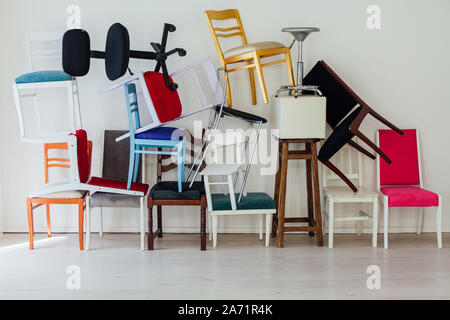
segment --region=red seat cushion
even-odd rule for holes
[[[88,184],[103,187],[113,188],[118,189],[127,190],[127,181],[123,181],[111,179],[102,178],[96,177],[92,177]],[[148,184],[136,183],[132,183],[130,189],[134,191],[141,192],[143,192],[145,196],[146,195],[149,189],[149,185]]]
[[[157,115],[159,119],[162,123],[176,119],[181,115],[182,111],[182,107],[180,99],[176,90],[172,90],[166,87],[162,73],[149,71],[149,72],[144,73],[144,78],[155,109]],[[173,81],[170,77],[170,82],[174,82]]]
[[[388,196],[388,207],[424,207],[439,206],[439,197],[436,193],[423,189],[419,187],[411,186],[400,186],[396,187],[382,187],[380,190],[384,195]]]

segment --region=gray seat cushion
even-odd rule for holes
[[[108,193],[100,192],[95,192],[90,198],[90,207],[123,207],[130,208],[128,207],[136,208],[140,208],[140,197],[132,195],[125,195]]]

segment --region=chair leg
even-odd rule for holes
[[[248,70],[249,72],[250,84],[252,96],[252,103],[254,106],[257,102],[256,96],[256,92],[255,77],[253,68],[249,68]]]
[[[377,247],[377,243],[378,225],[378,200],[375,200],[373,203],[372,216],[372,245],[375,249]]]
[[[271,235],[272,222],[273,214],[266,214],[265,227],[266,228],[265,233],[266,231],[265,246],[269,248]]]
[[[218,221],[218,217],[217,215],[213,215],[212,217],[213,233],[213,248],[216,248],[217,243]]]
[[[132,182],[136,183],[137,181],[138,176],[139,172],[139,166],[141,159],[141,155],[140,153],[136,153],[135,156],[134,166],[133,173],[133,178]],[[136,150],[142,150],[142,147],[140,146],[136,146]]]
[[[229,108],[232,108],[232,102],[231,91],[229,75],[230,75],[228,72],[227,80],[227,86],[226,90],[227,100],[227,104]],[[225,70],[224,72],[224,77],[226,76],[225,73],[227,73]]]
[[[206,201],[205,197],[203,197],[201,205],[201,217],[200,221],[201,225],[200,227],[201,235],[201,250],[204,251],[206,250]]]
[[[351,131],[351,132],[364,142],[367,145],[371,148],[377,153],[378,153],[383,160],[387,162],[385,163],[391,164],[392,162],[388,156],[375,144],[363,134],[359,131],[357,130],[353,130],[355,131]]]
[[[29,237],[29,248],[32,249],[34,248],[34,233],[33,216],[33,212],[32,203],[30,198],[27,198],[27,213],[28,219]]]
[[[78,209],[79,231],[78,230],[79,237],[79,246],[80,250],[83,250],[83,236],[84,216],[83,199],[80,199],[80,200],[78,204],[79,211]]]
[[[438,248],[442,248],[442,233],[441,229],[442,221],[441,223],[442,217],[442,205],[441,198],[439,195],[439,205],[437,208],[437,215],[436,219],[437,231],[437,238]]]
[[[384,201],[384,238],[384,249],[388,249],[388,202],[386,201]]]
[[[144,226],[145,222],[144,217],[144,197],[140,197],[140,238],[140,247],[142,251],[145,250],[145,231]]]
[[[351,140],[347,143],[351,146],[363,154],[374,160],[376,159],[376,156],[371,153],[365,149],[357,143],[355,141]]]
[[[350,180],[346,177],[344,173],[343,173],[335,166],[329,161],[322,160],[319,158],[320,161],[337,175],[356,193],[358,190]]]
[[[134,146],[131,146],[130,149],[129,169],[128,176],[127,185],[127,189],[130,189],[133,177],[133,171],[136,157],[135,156],[135,151]]]
[[[159,231],[158,238],[162,238],[163,236],[163,230],[162,213],[162,206],[157,206],[157,226]]]
[[[259,239],[260,241],[263,240],[263,233],[264,221],[265,215],[263,214],[258,216],[259,222]]]
[[[86,199],[86,222],[86,239],[85,250],[90,250],[90,240],[91,222],[91,216],[90,199],[88,196]]]
[[[295,86],[295,81],[292,62],[290,51],[290,49],[288,48],[286,48],[285,58],[286,60],[286,65],[290,82],[290,86]]]
[[[333,242],[334,222],[334,203],[332,199],[329,199],[328,202],[328,230],[329,228],[328,236],[328,240],[329,248],[333,248]]]
[[[209,213],[208,217],[208,221],[209,227],[208,225],[209,230],[208,228],[209,232],[209,241],[212,241],[212,217]]]
[[[260,87],[263,95],[264,101],[267,105],[269,102],[263,74],[261,63],[260,56],[255,52],[253,56],[255,66],[258,78],[259,78]]]
[[[50,204],[46,204],[46,210],[47,226],[47,231],[48,237],[50,237],[52,236],[51,231],[51,225],[50,208]]]
[[[100,226],[99,233],[100,237],[103,237],[103,208],[101,207],[99,208],[100,212]]]
[[[178,186],[178,192],[181,193],[182,191],[182,183],[183,183],[185,179],[184,175],[185,161],[185,153],[186,143],[185,145],[184,140],[180,143],[177,148],[178,152],[177,163],[177,172],[178,178],[177,176]]]
[[[422,208],[419,208],[418,220],[417,224],[417,228],[416,232],[419,236],[421,234],[423,226],[424,216],[424,212],[425,208],[421,207]]]
[[[148,201],[147,208],[148,206],[148,234],[147,238],[148,246],[148,250],[154,250],[154,244],[153,225],[153,204],[150,198]]]

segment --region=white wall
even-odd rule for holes
[[[149,41],[159,41],[164,21],[177,25],[177,31],[169,37],[169,46],[185,47],[189,55],[183,58],[171,57],[168,62],[171,71],[208,55],[217,63],[217,55],[203,15],[205,9],[239,8],[249,41],[274,40],[289,44],[292,37],[279,31],[284,26],[318,26],[322,32],[312,35],[305,43],[305,58],[307,71],[319,59],[325,59],[341,77],[374,109],[402,128],[417,128],[421,132],[425,186],[441,194],[444,202],[443,220],[444,230],[450,231],[450,219],[447,214],[450,203],[450,171],[447,166],[449,155],[448,146],[450,109],[450,62],[449,58],[450,2],[446,0],[423,1],[335,0],[308,1],[304,0],[288,0],[278,1],[260,0],[238,1],[177,0],[167,1],[132,0],[128,1],[89,0],[12,0],[0,2],[0,25],[2,44],[0,52],[1,73],[0,78],[0,173],[2,189],[0,212],[3,212],[5,229],[10,232],[27,231],[25,195],[43,182],[42,147],[19,142],[19,129],[12,96],[11,83],[15,77],[27,71],[25,33],[32,31],[51,31],[65,28],[67,6],[72,3],[81,6],[83,27],[89,31],[93,49],[103,50],[107,28],[117,20],[129,28],[132,47],[136,49],[149,49]],[[104,129],[126,129],[127,123],[122,90],[101,96],[98,91],[109,84],[100,61],[92,61],[90,75],[79,79],[83,118],[87,130],[94,143],[94,173],[98,173],[102,147],[102,133]],[[238,107],[270,118],[274,102],[272,97],[269,106],[261,103],[262,97],[258,90],[258,106],[251,106],[247,72],[238,72],[231,76],[234,104]],[[304,163],[294,162],[289,165],[288,197],[287,212],[305,214]],[[165,218],[166,231],[194,231],[198,229],[199,215],[197,210],[185,208],[167,208]],[[105,210],[105,224],[108,231],[137,231],[137,211]],[[395,231],[413,231],[415,224],[415,209],[393,209],[390,227]],[[53,215],[53,227],[55,231],[75,231],[77,223],[75,209],[58,208]],[[269,92],[273,93],[279,85],[288,82],[284,66],[276,65],[266,69],[265,76]],[[274,176],[260,176],[256,167],[249,179],[248,189],[273,193]],[[255,229],[256,221],[245,217],[223,220],[222,227],[228,231],[243,232]],[[366,9],[371,3],[381,6],[382,28],[376,32],[366,28]],[[365,183],[375,188],[375,162],[364,158]],[[383,126],[370,118],[362,128],[369,137],[374,138],[376,129]],[[131,65],[134,70],[153,68],[154,62],[133,61]],[[426,230],[434,230],[434,217],[431,210],[424,221]],[[35,220],[37,230],[44,230],[44,216],[42,211]],[[148,166],[154,180],[154,158]],[[354,231],[355,227],[346,225],[341,231]]]

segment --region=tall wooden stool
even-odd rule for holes
[[[323,246],[322,231],[322,225],[318,171],[317,148],[316,144],[320,139],[277,139],[279,142],[279,166],[276,176],[274,198],[277,212],[274,216],[272,227],[272,235],[274,236],[278,233],[278,247],[282,249],[284,241],[284,232],[299,232],[308,231],[310,236],[317,235],[317,242],[318,246]],[[306,160],[306,175],[308,207],[308,217],[293,217],[285,218],[285,210],[286,192],[287,176],[288,160]],[[305,150],[289,150],[289,144],[293,143],[305,143]],[[308,226],[285,226],[286,223],[298,223],[300,222],[308,223]]]

